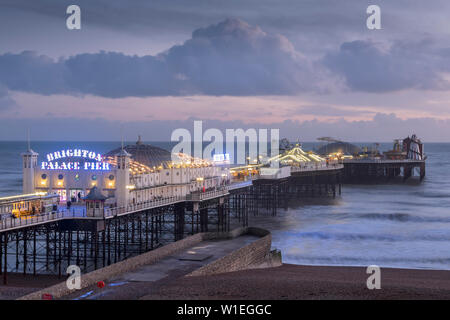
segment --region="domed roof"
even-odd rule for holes
[[[340,152],[340,153],[353,155],[354,154],[358,154],[362,150],[358,147],[350,143],[338,141],[337,142],[333,142],[328,144],[321,147],[317,150],[317,153],[323,155],[328,155],[334,153]]]
[[[144,144],[139,136],[139,140],[133,145],[128,145],[123,147],[123,150],[130,154],[132,159],[137,162],[151,168],[160,166],[167,167],[172,161],[170,152],[161,148],[155,146]],[[105,157],[113,157],[122,151],[122,148],[117,148],[105,154]]]

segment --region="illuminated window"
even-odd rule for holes
[[[75,180],[78,181],[79,181],[80,177],[79,174],[76,174],[75,176]]]

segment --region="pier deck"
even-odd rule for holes
[[[111,219],[117,216],[122,216],[146,210],[153,209],[188,201],[203,201],[213,199],[219,197],[228,195],[229,193],[227,189],[223,190],[206,192],[204,193],[192,194],[188,197],[171,197],[129,206],[127,208],[123,207],[115,208],[105,208],[105,214],[101,217],[90,217],[86,216],[85,206],[72,206],[69,210],[65,207],[59,207],[58,212],[34,216],[30,216],[25,219],[15,218],[7,218],[0,220],[0,232],[2,232],[53,222],[64,220],[81,219],[89,219],[93,220],[104,219]],[[248,184],[239,184],[241,188],[250,185]]]

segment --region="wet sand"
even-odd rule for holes
[[[381,268],[381,290],[368,290],[366,284],[367,279],[366,268],[358,267],[338,267],[302,266],[285,264],[279,267],[264,269],[256,269],[202,277],[181,278],[177,282],[161,287],[158,291],[144,297],[143,299],[265,299],[273,300],[282,299],[308,299],[409,299],[443,299],[450,300],[450,271],[398,269]]]

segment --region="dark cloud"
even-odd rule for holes
[[[442,77],[441,72],[449,70],[448,66],[449,52],[445,49],[435,48],[434,43],[431,39],[426,39],[416,42],[402,42],[398,41],[386,49],[370,41],[359,40],[342,44],[339,51],[327,54],[323,61],[326,66],[343,77],[346,83],[352,90],[368,92],[385,92],[406,89],[425,89],[440,90],[449,88],[449,83]]]
[[[450,49],[439,45],[429,38],[419,41],[397,41],[386,47],[371,41],[361,40],[343,43],[338,50],[326,54],[323,59],[312,61],[297,50],[285,36],[265,32],[257,26],[252,26],[239,19],[228,19],[215,25],[194,30],[190,39],[158,55],[132,56],[116,52],[85,53],[57,60],[28,51],[17,54],[0,54],[0,83],[10,90],[29,92],[47,95],[53,94],[92,95],[115,98],[121,97],[172,96],[203,94],[243,96],[258,95],[293,95],[305,92],[322,92],[334,86],[337,75],[343,78],[346,85],[353,91],[372,92],[386,92],[407,89],[424,89],[441,90],[450,88],[441,71],[449,71]]]
[[[292,94],[316,88],[319,70],[313,70],[308,60],[295,50],[290,42],[284,36],[269,34],[238,19],[228,19],[218,24],[194,31],[191,39],[180,45],[174,46],[166,52],[156,56],[128,56],[120,53],[102,52],[95,54],[80,54],[64,60],[54,61],[48,57],[29,52],[18,54],[5,54],[0,57],[0,82],[12,90],[49,94],[63,93],[72,94],[89,94],[108,97],[182,95],[200,94],[213,95],[249,95]]]
[[[0,56],[0,85],[2,84],[6,87],[11,90],[30,92],[47,95],[51,94],[67,92],[68,90],[65,85],[63,77],[64,73],[64,64],[60,62],[56,62],[52,59],[43,55],[39,55],[34,52],[29,51],[25,51],[20,54],[5,54]]]

